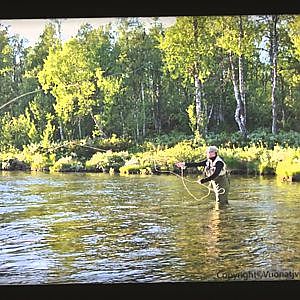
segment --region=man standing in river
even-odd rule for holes
[[[228,205],[228,196],[230,185],[227,171],[225,162],[218,155],[218,150],[216,146],[209,146],[207,149],[207,159],[202,161],[193,163],[185,162],[179,162],[175,165],[180,168],[193,167],[198,167],[202,166],[205,167],[204,172],[206,177],[199,180],[200,183],[202,184],[206,182],[211,182],[212,184],[216,199],[216,209],[223,207]]]

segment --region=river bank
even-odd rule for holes
[[[77,145],[70,149],[64,149],[64,151],[43,151],[34,147],[26,148],[22,151],[12,151],[4,153],[0,153],[0,170],[10,171],[17,170],[27,170],[47,172],[91,172],[118,173],[122,175],[138,174],[145,175],[161,174],[159,173],[169,171],[180,173],[180,171],[174,164],[179,161],[187,161],[192,162],[199,161],[205,158],[206,145],[195,147],[191,141],[186,140],[178,143],[171,147],[156,147],[150,144],[142,151],[131,152],[125,149],[120,151],[106,150],[102,151],[98,150],[94,147],[88,150],[86,145]],[[300,147],[285,147],[277,145],[270,149],[263,146],[252,145],[244,147],[219,147],[219,155],[224,159],[231,174],[252,175],[267,175],[276,176],[285,181],[300,181]],[[186,174],[198,174],[201,170],[197,168],[190,168],[185,171]]]

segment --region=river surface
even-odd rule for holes
[[[276,178],[231,176],[231,188],[229,196],[230,207],[215,211],[213,194],[200,201],[192,198],[184,188],[180,179],[172,175],[142,176],[138,175],[122,176],[117,175],[80,173],[56,174],[17,172],[0,172],[0,284],[120,283],[177,282],[240,280],[300,280],[300,183],[280,183]],[[207,194],[207,190],[195,183],[186,182],[190,192],[200,198]],[[189,177],[191,181],[198,177]]]

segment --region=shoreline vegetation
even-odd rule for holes
[[[290,132],[274,138],[274,135],[264,136],[264,143],[261,136],[253,134],[246,141],[240,140],[236,135],[226,136],[219,134],[212,136],[205,141],[196,141],[191,137],[178,134],[166,135],[150,140],[138,145],[128,139],[120,138],[113,134],[111,138],[94,140],[83,139],[83,140],[66,141],[49,145],[35,144],[25,145],[22,150],[12,148],[0,153],[0,170],[5,171],[21,170],[26,171],[57,172],[100,172],[113,174],[117,173],[122,176],[134,174],[147,175],[153,175],[160,174],[164,171],[181,172],[174,164],[179,161],[195,162],[205,158],[206,146],[213,144],[219,146],[219,155],[225,160],[230,174],[251,175],[268,175],[275,176],[282,181],[300,181],[300,133]],[[185,169],[185,174],[199,174],[202,169],[194,168]]]
[[[244,16],[178,16],[172,25],[164,26],[156,16],[146,27],[141,18],[135,17],[122,18],[116,23],[95,28],[89,23],[82,24],[74,36],[64,42],[61,37],[61,19],[49,20],[35,45],[27,46],[21,34],[11,35],[7,27],[0,24],[0,166],[2,170],[26,170],[50,172],[94,172],[117,173],[121,175],[140,174],[158,174],[169,171],[181,173],[174,163],[181,161],[198,161],[204,159],[207,145],[216,145],[231,174],[266,175],[276,176],[284,181],[298,181],[300,174],[300,88],[300,15],[276,15]],[[185,174],[201,172],[197,169],[186,169]]]

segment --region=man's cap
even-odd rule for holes
[[[207,152],[217,152],[218,150],[219,149],[215,146],[210,146],[207,148]]]

